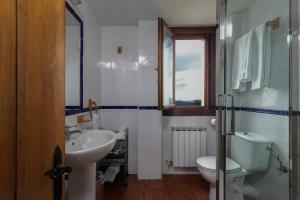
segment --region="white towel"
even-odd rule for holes
[[[266,23],[263,23],[255,29],[254,33],[253,48],[254,52],[253,57],[253,73],[252,84],[251,89],[253,90],[258,89],[269,86],[270,69],[271,57],[271,27],[266,26]]]
[[[252,46],[253,42],[253,31],[251,31],[246,34],[240,38],[235,41],[234,52],[233,57],[232,78],[232,89],[241,91],[245,91],[246,87],[246,83],[252,81],[252,66],[253,68],[252,62],[253,50]]]
[[[120,170],[120,165],[122,164],[118,163],[112,163],[106,170],[104,174],[104,176],[107,182],[113,183],[115,179],[117,174],[118,174]]]
[[[119,132],[117,133],[116,134],[116,140],[125,140],[126,138],[126,133],[124,132]]]

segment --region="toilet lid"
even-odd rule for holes
[[[197,164],[199,167],[209,171],[216,171],[216,157],[214,156],[209,156],[207,157],[201,157],[197,159]],[[232,173],[240,171],[241,169],[240,165],[235,162],[230,158],[226,157],[226,173]]]

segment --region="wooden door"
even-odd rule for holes
[[[0,26],[1,24],[0,33],[0,199],[5,200],[11,200],[15,199],[15,194],[16,150],[16,78],[16,0],[0,0]]]
[[[65,43],[64,45],[65,31],[64,20],[65,0],[17,0],[17,80],[18,78],[17,106],[17,200],[53,200],[53,182],[49,177],[43,176],[46,171],[53,168],[53,155],[56,146],[58,146],[64,151],[64,63]]]

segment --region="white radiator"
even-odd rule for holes
[[[206,156],[206,130],[205,128],[195,127],[172,127],[173,145],[173,166],[176,167],[196,167],[196,159],[202,156]]]

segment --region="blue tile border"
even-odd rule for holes
[[[242,111],[252,112],[259,113],[269,114],[276,115],[289,116],[289,111],[287,110],[280,110],[268,109],[258,108],[242,107],[241,110]]]
[[[78,112],[76,111],[84,109],[83,106],[83,63],[83,52],[84,32],[83,21],[79,15],[76,12],[70,4],[66,1],[65,4],[66,8],[74,17],[80,24],[80,106],[67,106],[64,108],[71,110],[75,110],[72,112]]]
[[[107,110],[158,110],[158,106],[99,106],[98,109]],[[68,116],[77,114],[87,112],[90,110],[88,108],[84,108],[82,109],[75,109],[65,110],[65,116]]]
[[[114,109],[112,110],[121,109],[122,110],[123,109],[127,109],[134,110],[138,109],[138,106],[101,106],[100,109]]]
[[[68,116],[77,114],[85,112],[83,109],[69,109],[71,110],[66,109],[65,112],[65,116]]]
[[[300,116],[300,111],[292,111],[292,116]]]
[[[158,106],[139,106],[139,110],[158,110]]]
[[[287,110],[281,110],[269,109],[261,108],[245,107],[233,107],[234,110],[237,111],[241,111],[250,112],[266,114],[278,115],[285,116],[289,116],[289,111]],[[220,108],[218,109],[223,109],[224,111],[224,107],[219,106],[217,109]],[[232,110],[232,108],[228,108],[226,109],[228,110]]]
[[[288,110],[284,110],[266,109],[262,108],[244,107],[233,107],[234,110],[237,111],[251,112],[265,114],[277,115],[284,116],[289,116],[289,112]],[[99,106],[98,109],[107,110],[158,110],[158,106]],[[82,109],[76,109],[66,110],[65,113],[66,116],[82,113],[87,112],[90,110],[88,108],[84,108]],[[292,112],[293,116],[300,116],[300,111],[294,111]],[[215,109],[220,109],[224,110],[224,107],[219,106]],[[232,110],[231,108],[227,108],[227,110]]]

